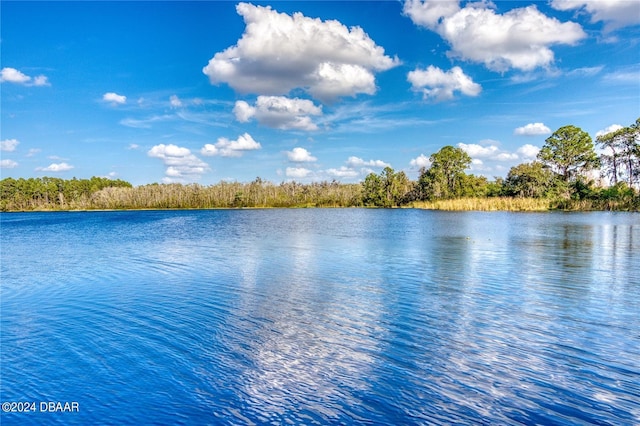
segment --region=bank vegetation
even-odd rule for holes
[[[360,183],[319,182],[309,183],[287,182],[276,184],[258,178],[248,183],[222,181],[214,185],[184,184],[151,184],[134,187],[126,181],[95,177],[88,179],[64,179],[49,177],[22,179],[7,178],[0,180],[0,211],[143,209],[187,209],[296,207],[409,207],[448,210],[499,210],[522,211],[569,210],[603,210],[640,211],[640,117],[634,124],[595,139],[603,154],[596,155],[594,142],[587,133],[574,126],[564,126],[547,138],[535,161],[512,167],[506,177],[493,179],[466,173],[471,163],[469,155],[460,148],[446,146],[430,156],[430,166],[421,169],[417,181],[410,180],[404,172],[387,167],[380,174],[371,173]],[[599,170],[600,174],[594,178],[594,170]]]

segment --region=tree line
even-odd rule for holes
[[[446,200],[468,197],[507,197],[548,199],[550,208],[567,209],[640,210],[640,193],[637,189],[640,185],[640,117],[634,124],[596,138],[596,143],[604,153],[597,155],[594,142],[589,134],[576,126],[570,125],[559,128],[547,139],[533,162],[520,164],[511,168],[505,179],[497,178],[492,181],[483,176],[476,176],[465,172],[471,164],[471,157],[460,148],[446,146],[430,156],[430,166],[421,169],[417,182],[409,182],[403,172],[396,173],[390,168],[385,169],[380,175],[370,174],[363,183],[363,204],[377,206],[396,206],[418,201]],[[608,186],[601,184],[604,179],[610,180]],[[594,178],[593,173],[597,169],[601,175]]]
[[[403,171],[397,172],[387,166],[380,174],[370,173],[361,183],[345,184],[334,181],[305,184],[294,182],[283,182],[278,185],[257,178],[250,183],[224,182],[208,186],[196,184],[153,184],[134,187],[126,181],[96,177],[66,180],[48,177],[24,179],[7,178],[0,181],[0,211],[98,209],[228,208],[265,207],[396,207],[440,200],[452,200],[464,198],[482,198],[501,206],[504,198],[547,200],[549,208],[565,209],[640,210],[640,119],[631,125],[598,137],[595,142],[604,152],[600,155],[596,154],[594,142],[588,133],[572,125],[561,127],[548,138],[533,162],[520,164],[511,168],[506,177],[490,180],[485,177],[465,173],[471,163],[471,157],[460,148],[446,146],[430,156],[430,165],[421,169],[417,181],[411,181]],[[608,187],[598,183],[600,179],[608,179]],[[594,179],[593,170],[600,170],[601,175]]]
[[[0,211],[55,210],[129,209],[244,208],[269,207],[344,207],[361,205],[361,184],[342,184],[335,181],[304,184],[293,182],[284,182],[278,185],[263,180],[259,177],[249,183],[227,182],[223,181],[214,185],[206,186],[195,184],[150,184],[133,187],[129,182],[100,178],[64,180],[46,177],[42,178],[20,179],[7,178],[0,181]]]
[[[16,179],[10,177],[0,180],[0,211],[14,211],[64,209],[91,208],[91,200],[94,194],[106,188],[122,188],[131,189],[132,185],[128,182],[118,179],[112,179],[101,177],[93,177],[89,179],[64,179],[52,177],[32,178],[26,179],[22,178]]]

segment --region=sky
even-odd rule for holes
[[[473,160],[468,172],[489,177],[504,177],[512,166],[532,161],[548,136],[564,125],[575,125],[595,137],[634,122],[640,115],[640,0],[574,0],[508,1],[408,0],[404,1],[320,1],[234,2],[228,1],[0,2],[1,177],[23,178],[53,176],[66,179],[99,176],[126,180],[135,185],[165,182],[212,184],[222,181],[250,182],[257,177],[272,182],[362,181],[366,175],[389,166],[416,180],[421,167],[429,167],[429,156],[448,144],[465,150]]]

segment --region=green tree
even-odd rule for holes
[[[523,197],[541,198],[547,196],[554,186],[557,179],[557,175],[538,161],[520,164],[511,168],[503,184],[504,191],[505,195]]]
[[[405,173],[401,171],[396,173],[391,167],[386,167],[379,175],[372,173],[368,174],[363,182],[362,193],[362,203],[367,206],[388,207],[398,206],[407,200],[407,196],[412,190],[412,185]]]
[[[602,172],[604,176],[610,177],[614,186],[618,183],[622,168],[620,163],[623,149],[623,139],[626,133],[626,129],[623,128],[597,137],[596,142],[604,149],[604,153],[600,156],[601,164],[603,168]]]
[[[471,164],[471,157],[462,149],[451,146],[445,146],[436,153],[432,154],[430,157],[431,166],[427,169],[421,169],[420,176],[418,180],[418,187],[423,199],[442,198],[453,198],[464,194],[464,184],[469,182],[464,171]]]
[[[411,187],[409,180],[405,173],[402,171],[396,173],[391,167],[386,167],[381,173],[382,184],[384,189],[384,207],[395,206],[402,204],[406,194],[410,191]]]
[[[596,141],[605,151],[600,157],[601,163],[603,167],[603,175],[610,177],[614,187],[618,184],[619,180],[626,180],[628,187],[632,188],[634,183],[640,178],[640,118],[638,118],[635,123],[630,126],[597,137]]]
[[[371,173],[366,176],[363,185],[363,190],[362,194],[363,200],[363,204],[366,206],[382,206],[384,202],[384,194],[382,182],[381,178],[375,173]]]
[[[589,134],[577,127],[569,125],[560,128],[553,133],[545,142],[537,157],[538,159],[561,175],[563,180],[567,182],[574,179],[583,172],[599,167],[599,162],[598,157],[595,152],[593,142]]]

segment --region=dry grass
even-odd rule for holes
[[[415,202],[410,206],[417,208],[435,210],[464,211],[527,211],[531,212],[538,211],[547,211],[551,209],[550,200],[530,198],[492,197],[490,198],[466,198]]]

